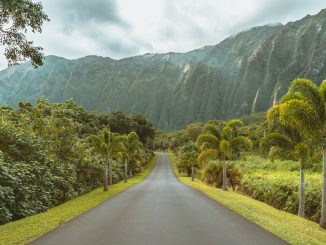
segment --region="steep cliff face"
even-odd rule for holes
[[[118,60],[94,56],[89,56],[75,60],[69,60],[53,56],[47,56],[44,65],[35,71],[29,63],[7,69],[0,72],[0,103],[16,105],[18,101],[24,100],[33,102],[36,97],[43,96],[52,101],[61,101],[72,97],[79,103],[88,109],[102,111],[122,110],[126,112],[140,112],[151,118],[160,129],[170,129],[180,127],[190,122],[207,120],[213,118],[225,119],[260,111],[266,110],[284,94],[292,80],[297,77],[306,77],[319,83],[326,78],[326,9],[314,16],[307,16],[301,20],[283,25],[272,25],[256,27],[228,38],[214,46],[208,46],[186,53],[150,54]]]

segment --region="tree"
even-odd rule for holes
[[[243,126],[243,122],[241,120],[237,119],[233,119],[233,120],[228,121],[226,125],[227,126],[231,128],[232,130],[232,134],[233,134],[232,136],[236,137],[238,134],[238,128]]]
[[[217,162],[213,161],[211,161],[209,165],[204,169],[203,174],[203,181],[207,184],[212,185],[217,187],[221,187],[223,183],[223,175],[222,177],[223,168],[222,164],[218,161]],[[237,186],[241,183],[242,173],[239,168],[234,164],[236,163],[232,163],[227,165],[227,175],[229,179],[229,183],[231,187],[232,187],[234,191],[236,187]]]
[[[135,132],[131,132],[127,135],[123,136],[122,143],[124,144],[125,148],[124,156],[125,160],[124,171],[125,169],[124,176],[125,183],[127,183],[128,170],[128,166],[129,166],[130,170],[130,174],[131,176],[133,170],[129,165],[132,162],[138,162],[142,160],[142,144],[139,139],[137,134]]]
[[[206,166],[209,160],[218,158],[219,156],[220,151],[219,150],[221,138],[221,134],[217,126],[213,124],[207,123],[204,128],[203,134],[199,135],[196,141],[196,143],[200,150],[200,153],[198,157],[198,163],[202,166]]]
[[[234,153],[238,153],[244,149],[251,149],[252,145],[251,141],[247,137],[243,136],[237,136],[237,128],[243,125],[240,120],[230,120],[224,127],[220,133],[218,127],[212,124],[207,124],[204,128],[204,133],[198,137],[196,142],[202,152],[199,154],[198,161],[201,162],[206,161],[206,157],[209,159],[220,158],[223,162],[223,183],[222,187],[226,192],[228,189],[227,165],[226,160],[230,160],[234,155]]]
[[[131,118],[132,122],[132,127],[139,137],[140,141],[147,147],[151,142],[154,138],[155,134],[155,130],[151,121],[142,115],[138,113],[133,113],[130,118]]]
[[[196,161],[198,157],[198,149],[197,151],[195,144],[192,142],[187,143],[189,144],[182,146],[184,147],[180,147],[178,155],[179,160],[179,164],[178,162],[177,167],[180,172],[184,172],[187,173],[188,176],[191,176],[193,182],[195,178],[195,169],[197,166]]]
[[[295,130],[288,129],[283,127],[278,127],[277,131],[272,132],[267,135],[262,139],[261,144],[261,149],[270,151],[270,157],[274,158],[277,155],[296,160],[299,162],[300,168],[300,174],[299,197],[299,201],[298,216],[303,217],[305,216],[305,183],[304,172],[310,152],[310,148],[308,144],[300,134]]]
[[[229,141],[224,139],[220,142],[220,151],[222,156],[223,164],[222,174],[223,178],[223,182],[222,186],[223,190],[227,191],[228,190],[227,175],[227,171],[226,158],[231,158],[232,153],[231,152],[231,145]]]
[[[41,3],[34,3],[30,0],[0,0],[0,44],[5,46],[5,55],[9,65],[13,65],[31,58],[32,66],[37,67],[43,64],[43,59],[42,48],[33,46],[33,42],[26,39],[25,34],[30,27],[33,33],[42,31],[41,27],[44,21],[49,21],[48,16],[43,12]]]
[[[120,111],[114,111],[109,114],[102,114],[99,119],[101,123],[102,124],[107,127],[110,128],[111,131],[114,132],[121,134],[126,134],[131,131],[132,131],[131,120],[131,119],[122,112]]]
[[[122,143],[123,140],[119,134],[116,134],[111,132],[107,129],[105,129],[102,136],[94,135],[89,136],[88,139],[92,146],[94,151],[95,152],[99,153],[107,162],[105,163],[104,182],[104,191],[108,191],[108,184],[112,186],[112,160],[115,158],[122,158],[124,152],[126,151],[123,142]]]
[[[290,128],[293,128],[300,132],[309,139],[318,141],[322,145],[323,157],[323,181],[322,202],[322,206],[320,224],[321,228],[326,228],[326,110],[325,106],[326,100],[326,80],[323,81],[319,87],[310,80],[304,79],[295,79],[291,84],[289,90],[282,98],[279,103],[270,109],[267,116],[268,120],[272,120],[273,118],[278,117],[281,124]]]
[[[187,126],[184,130],[184,135],[186,139],[193,141],[195,141],[202,132],[203,128],[203,127],[202,123],[194,123],[187,125]]]

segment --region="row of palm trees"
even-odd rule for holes
[[[200,150],[200,153],[198,157],[198,161],[201,166],[206,166],[209,160],[218,159],[223,162],[222,175],[222,186],[223,190],[228,191],[227,160],[231,160],[234,154],[240,154],[240,150],[250,150],[252,147],[252,143],[247,137],[243,136],[238,136],[237,129],[243,125],[242,121],[238,120],[230,120],[221,130],[217,125],[211,124],[206,124],[204,128],[203,134],[199,135],[196,141],[196,143]]]
[[[288,91],[281,99],[278,104],[275,105],[268,111],[267,118],[270,133],[264,137],[261,143],[261,148],[269,150],[271,156],[278,155],[284,155],[291,156],[300,163],[299,205],[298,215],[304,218],[305,212],[305,188],[304,171],[307,162],[313,150],[321,146],[321,150],[323,154],[323,178],[322,201],[322,206],[320,224],[321,227],[326,228],[326,80],[323,81],[319,87],[310,80],[304,79],[297,79],[292,82]]]
[[[139,139],[138,135],[134,132],[130,132],[129,134],[125,135],[121,135],[117,133],[114,133],[107,129],[103,129],[102,135],[92,135],[87,138],[92,148],[93,153],[99,154],[105,159],[104,168],[104,191],[108,191],[108,185],[112,185],[112,164],[115,159],[122,162],[124,161],[124,180],[127,184],[128,174],[128,167],[129,169],[129,175],[132,176],[133,174],[131,166],[132,163],[141,163],[144,153],[142,144]]]
[[[288,91],[280,100],[280,101],[269,110],[267,114],[268,127],[267,132],[262,139],[260,144],[262,151],[268,151],[271,159],[278,156],[290,158],[299,162],[300,170],[299,199],[299,205],[298,214],[301,218],[305,216],[305,184],[304,171],[307,165],[308,160],[313,156],[313,153],[321,144],[323,156],[323,177],[322,206],[320,224],[321,228],[326,228],[326,80],[323,81],[319,87],[310,80],[304,79],[297,79],[292,82]],[[251,143],[249,139],[243,136],[238,136],[237,131],[238,127],[242,126],[242,122],[238,120],[231,120],[220,130],[216,125],[208,124],[204,127],[204,133],[199,136],[196,142],[200,150],[198,161],[200,165],[207,165],[208,160],[217,159],[223,161],[223,191],[228,189],[226,168],[227,170],[226,159],[232,159],[232,155],[236,152],[239,153],[241,149],[251,149]]]

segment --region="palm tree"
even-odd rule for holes
[[[198,163],[202,166],[208,165],[207,164],[207,160],[210,159],[214,159],[218,158],[220,152],[219,150],[221,138],[221,135],[219,130],[217,126],[212,124],[206,124],[203,131],[203,134],[199,135],[196,141],[196,143],[200,150],[200,154],[198,156]]]
[[[299,203],[298,216],[303,217],[305,216],[305,184],[304,171],[307,160],[309,156],[310,148],[308,142],[295,130],[288,129],[283,127],[278,127],[278,131],[270,133],[263,138],[261,142],[261,148],[264,150],[269,150],[270,154],[270,157],[274,158],[277,155],[291,159],[298,160],[300,167],[300,174],[299,197]]]
[[[238,128],[243,126],[243,122],[241,120],[237,119],[233,119],[233,120],[228,121],[226,125],[227,126],[231,128],[232,132],[232,137],[234,137],[238,136]]]
[[[229,141],[224,139],[220,142],[220,150],[222,157],[223,161],[222,176],[223,181],[222,183],[222,187],[224,191],[226,191],[228,190],[227,175],[227,171],[226,158],[231,158],[231,145]]]
[[[112,160],[115,158],[122,158],[125,147],[123,143],[122,144],[122,139],[120,135],[111,132],[107,129],[103,130],[103,134],[101,136],[95,135],[91,135],[88,139],[92,146],[95,153],[96,152],[103,156],[105,158],[107,162],[105,164],[104,191],[108,191],[108,185],[112,185]]]
[[[128,170],[128,166],[131,160],[136,162],[142,160],[142,151],[143,147],[136,132],[131,132],[127,135],[123,136],[122,141],[125,147],[124,158],[125,161],[124,166],[124,180],[126,184],[127,182]],[[132,174],[132,169],[130,169],[130,173]]]
[[[318,141],[322,144],[323,158],[323,181],[322,202],[322,206],[320,224],[321,228],[326,228],[326,107],[325,109],[326,101],[326,80],[323,81],[319,87],[310,80],[304,79],[297,79],[292,82],[288,91],[282,98],[278,104],[271,108],[267,116],[269,121],[273,119],[273,118],[278,117],[281,124],[290,128],[293,128],[300,132],[309,139]]]
[[[252,142],[246,137],[242,136],[238,136],[236,131],[239,126],[243,125],[240,120],[231,120],[224,127],[221,134],[216,125],[208,124],[204,127],[204,134],[200,135],[197,139],[196,143],[200,147],[201,153],[199,154],[198,161],[201,162],[205,162],[207,158],[210,159],[219,158],[223,160],[223,183],[222,188],[226,191],[228,190],[227,175],[227,165],[226,160],[231,159],[233,155],[232,153],[237,151],[238,152],[243,149],[251,149]]]
[[[243,136],[238,136],[237,129],[239,127],[243,125],[243,123],[239,120],[230,120],[223,129],[222,131],[222,135],[223,139],[220,144],[220,150],[222,154],[223,162],[223,190],[227,191],[228,189],[227,176],[227,168],[226,159],[232,159],[234,153],[240,153],[241,150],[250,150],[252,147],[252,142],[247,137]]]

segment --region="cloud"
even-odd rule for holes
[[[59,16],[60,18],[55,19],[68,24],[75,24],[76,22],[83,23],[92,22],[92,21],[101,23],[105,22],[109,22],[113,24],[124,24],[123,19],[118,15],[117,0],[91,0],[93,1],[85,0],[55,0],[57,1],[50,0],[46,0],[44,5],[50,14],[56,17]]]
[[[112,25],[116,25],[122,28],[129,28],[129,26],[119,15],[116,0],[91,0],[93,1],[85,0],[55,0],[57,1],[45,0],[45,9],[49,14],[51,19],[52,19],[61,25],[62,31],[68,32],[72,32],[78,29],[86,29],[92,24],[101,24],[106,23]]]
[[[119,11],[117,1],[113,0],[94,0],[90,1],[86,0],[46,0],[43,2],[44,10],[49,16],[51,21],[43,25],[43,34],[28,33],[29,38],[35,41],[35,44],[44,47],[47,54],[53,54],[70,58],[75,58],[91,54],[106,56],[117,58],[138,54],[143,45],[145,50],[149,45],[139,40],[134,42],[125,37],[127,33],[131,30],[131,26],[119,15]]]
[[[326,2],[323,0],[314,0],[310,1],[302,0],[259,0],[261,1],[253,0],[248,0],[245,4],[250,8],[252,12],[242,11],[239,14],[238,21],[231,21],[231,24],[228,29],[227,34],[234,34],[243,30],[256,26],[268,24],[273,23],[281,23],[285,24],[291,21],[295,21],[302,18],[308,14],[317,14],[321,9],[326,8]],[[245,10],[244,6],[237,0],[233,0],[235,5],[237,8]]]
[[[62,7],[67,10],[67,13],[74,13],[76,18],[81,22],[86,22],[90,20],[93,20],[97,22],[105,22],[109,21],[115,23],[119,23],[123,22],[117,13],[117,5],[115,0],[104,1],[102,0],[91,0],[93,1],[85,0],[63,0],[62,3]]]
[[[43,25],[43,33],[39,34],[28,33],[28,38],[34,41],[35,45],[43,47],[46,55],[52,54],[69,58],[76,58],[87,55],[95,55],[108,56],[116,59],[152,52],[184,52],[207,45],[214,45],[231,35],[254,26],[280,22],[284,24],[289,21],[295,21],[309,14],[317,14],[322,8],[326,8],[326,0],[245,0],[176,0],[52,0],[43,0],[44,11],[48,14],[51,20]],[[5,60],[0,56],[0,69],[5,67]]]

